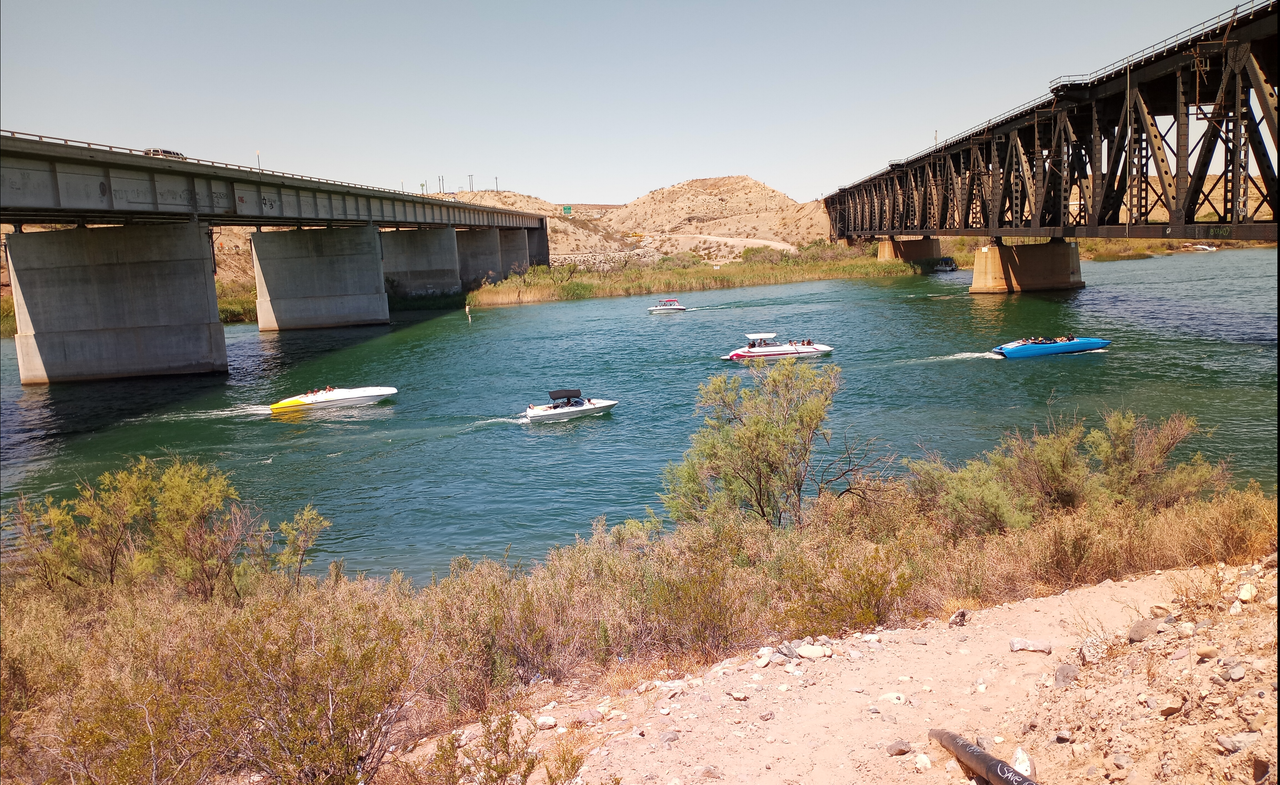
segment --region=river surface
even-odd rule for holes
[[[679,295],[689,312],[667,316],[646,315],[654,298],[617,298],[490,309],[428,317],[397,314],[392,326],[259,334],[253,324],[226,328],[230,376],[135,380],[25,388],[19,386],[13,339],[4,339],[0,356],[0,479],[6,506],[20,493],[70,495],[76,482],[122,466],[129,456],[175,454],[208,460],[230,473],[239,492],[278,522],[309,502],[333,521],[315,564],[343,556],[349,568],[382,575],[396,568],[421,581],[460,554],[530,560],[590,529],[591,519],[604,514],[612,524],[659,506],[662,467],[680,458],[702,418],[694,411],[698,385],[713,374],[742,371],[717,357],[745,343],[745,332],[776,331],[782,339],[808,337],[833,346],[844,380],[828,421],[833,432],[877,437],[883,450],[911,457],[931,449],[956,462],[991,448],[1005,430],[1041,425],[1049,414],[1077,414],[1097,425],[1099,410],[1124,406],[1156,418],[1181,409],[1213,431],[1192,446],[1274,492],[1277,468],[1277,257],[1274,248],[1082,265],[1088,288],[1069,293],[969,296],[969,271],[922,277],[804,283]],[[265,404],[323,385],[398,387],[391,403],[273,418]],[[613,414],[566,423],[530,425],[517,418],[524,408],[559,387],[579,387],[588,396],[621,400]],[[1019,336],[1067,334],[1112,338],[1108,351],[1008,362],[985,350]]]

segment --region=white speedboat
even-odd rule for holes
[[[955,272],[959,269],[953,259],[944,259],[934,265],[933,270],[936,272]]]
[[[270,406],[272,412],[295,411],[304,409],[359,405],[377,402],[398,393],[395,387],[363,387],[351,389],[337,389],[329,388],[314,391],[284,399]]]
[[[577,389],[563,389],[549,392],[552,404],[542,405],[529,404],[523,415],[531,422],[544,422],[561,421],[586,416],[605,414],[613,409],[618,402],[614,401],[581,397],[581,391]]]
[[[671,298],[660,300],[657,305],[647,309],[650,314],[675,313],[687,310],[685,307],[679,304],[678,300]]]
[[[791,357],[816,357],[831,354],[833,347],[806,340],[783,343],[774,341],[777,333],[754,333],[745,335],[749,340],[748,345],[735,350],[728,355],[722,356],[723,360],[769,359]]]

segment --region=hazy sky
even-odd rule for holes
[[[6,129],[135,147],[161,146],[205,159],[253,165],[257,149],[265,168],[386,187],[435,190],[439,174],[449,190],[474,187],[522,191],[556,202],[623,203],[656,188],[697,177],[747,174],[801,201],[813,199],[932,144],[935,130],[942,139],[1044,93],[1054,76],[1095,70],[1228,9],[1226,3],[1188,0],[1076,0],[1063,4],[1016,2],[464,2],[75,2],[71,0],[5,0],[0,6],[0,124]]]

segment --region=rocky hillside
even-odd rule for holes
[[[667,255],[688,250],[709,261],[726,261],[739,258],[743,248],[760,244],[787,249],[828,237],[828,221],[822,202],[799,203],[746,175],[692,180],[651,192],[625,205],[574,204],[572,214],[565,216],[561,205],[533,196],[507,191],[460,192],[446,196],[461,202],[540,214],[549,217],[549,243],[552,256],[603,254],[646,249]],[[248,238],[252,228],[223,227],[214,239],[220,280],[252,282],[253,274]]]
[[[797,245],[827,237],[828,227],[825,212],[820,202],[800,204],[783,194],[745,175],[693,180],[653,191],[604,215],[602,223],[620,233],[640,234],[653,238],[688,236],[758,239]]]
[[[601,214],[600,210],[585,212],[575,209],[573,215],[563,216],[562,206],[535,197],[508,191],[474,191],[456,193],[451,196],[462,202],[541,214],[549,217],[549,236],[550,254],[557,255],[591,253],[605,253],[625,250],[634,245],[600,224],[593,215]]]

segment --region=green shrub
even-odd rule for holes
[[[657,269],[688,269],[698,267],[704,264],[703,260],[696,254],[690,251],[682,251],[672,255],[668,255],[662,256],[654,266]]]
[[[0,337],[12,337],[16,335],[17,329],[15,299],[10,295],[0,296]]]
[[[719,505],[747,509],[774,525],[782,525],[785,516],[794,521],[799,518],[805,486],[811,482],[811,464],[815,438],[830,439],[822,425],[839,384],[839,367],[827,366],[822,372],[788,357],[769,368],[762,363],[747,366],[754,387],[744,388],[740,376],[718,375],[699,387],[699,408],[709,412],[703,428],[692,436],[693,447],[685,454],[683,464],[667,468],[664,502],[677,520],[687,520]]]
[[[253,322],[257,320],[257,296],[256,285],[247,282],[216,280],[215,285],[220,321],[226,323]]]
[[[934,456],[904,461],[910,471],[909,484],[920,504],[941,514],[954,538],[1021,528],[1055,510],[1073,510],[1089,504],[1127,503],[1143,509],[1161,509],[1227,486],[1227,467],[1208,463],[1198,452],[1188,461],[1170,466],[1170,458],[1180,444],[1200,431],[1194,419],[1178,413],[1154,425],[1128,411],[1104,412],[1104,428],[1086,431],[1082,420],[1051,419],[1043,432],[1035,428],[1029,436],[1016,431],[1005,435],[997,448],[956,468]]]
[[[570,281],[562,284],[558,287],[559,299],[564,300],[577,300],[589,298],[593,296],[594,287],[588,283],[576,281]]]

